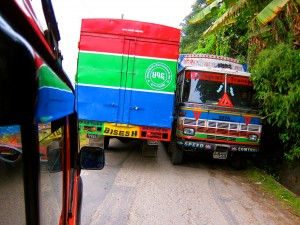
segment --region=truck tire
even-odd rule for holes
[[[155,157],[157,156],[158,146],[159,145],[148,145],[147,140],[142,140],[141,143],[141,148],[142,156],[149,157]]]
[[[168,151],[169,152],[171,153],[171,161],[173,165],[181,165],[183,163],[183,159],[184,153],[182,149],[178,145],[176,139],[172,139],[169,144]]]
[[[229,159],[229,163],[232,168],[236,170],[242,170],[246,169],[247,165],[247,159],[243,154],[235,153],[231,155]]]
[[[109,145],[110,137],[106,136],[104,138],[104,148],[105,150],[109,148]]]

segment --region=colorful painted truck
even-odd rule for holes
[[[80,35],[76,82],[77,108],[81,130],[86,132],[89,138],[103,137],[103,145],[106,150],[109,146],[109,140],[113,137],[125,142],[135,139],[141,141],[142,155],[155,156],[159,141],[170,141],[170,137],[173,119],[174,97],[178,59],[179,55],[180,29],[158,24],[121,19],[98,18],[96,19],[82,19]]]
[[[253,85],[249,79],[251,74],[245,71],[244,66],[234,59],[220,56],[199,54],[184,54],[179,56],[179,70],[177,78],[176,103],[175,116],[172,133],[172,139],[167,149],[171,154],[171,160],[173,164],[182,164],[185,152],[199,152],[211,154],[216,159],[228,159],[232,166],[237,169],[241,169],[246,168],[247,158],[256,154],[259,150],[262,129],[261,118],[258,114],[257,104],[255,102]]]

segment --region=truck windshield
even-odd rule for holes
[[[255,102],[255,92],[253,88],[253,85],[250,80],[249,77],[238,76],[234,75],[228,75],[227,78],[227,87],[226,91],[232,103],[235,107],[243,107],[250,108],[257,107],[257,105]]]
[[[212,104],[217,105],[224,94],[227,93],[229,99],[234,107],[238,107],[251,108],[256,107],[256,103],[254,101],[254,93],[253,86],[251,82],[248,77],[244,77],[240,76],[232,75],[219,74],[210,72],[198,71],[186,71],[185,76],[184,83],[182,93],[182,102],[198,103],[203,104]]]
[[[225,76],[220,74],[211,73],[207,72],[189,71],[185,75],[185,79],[183,89],[183,96],[182,101],[185,102],[201,103],[212,104],[217,104],[219,100],[222,96],[224,92],[225,85],[224,84],[225,80]]]

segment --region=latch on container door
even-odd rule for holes
[[[108,104],[107,106],[110,107],[118,107],[118,105],[113,102],[113,103]]]
[[[140,110],[145,110],[143,108],[136,106],[132,106],[131,109],[133,110],[137,110],[135,111]]]

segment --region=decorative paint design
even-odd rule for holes
[[[192,137],[194,141],[207,141],[219,143],[238,144],[245,144],[255,146],[259,146],[260,139],[261,133],[261,122],[260,117],[255,117],[254,115],[232,114],[224,113],[219,111],[213,110],[206,110],[196,111],[191,108],[180,108],[180,114],[185,116],[179,118],[178,122],[177,131],[177,136],[180,138],[187,138],[192,142],[191,136],[186,136],[183,132],[184,127],[195,128],[195,135]],[[257,134],[258,138],[257,142],[250,142],[248,138],[249,134]]]
[[[156,90],[160,90],[164,89],[169,86],[172,80],[172,76],[173,77],[171,69],[165,64],[161,63],[152,63],[147,69],[145,74],[145,78],[146,82],[152,89]]]
[[[193,111],[194,115],[194,117],[197,121],[201,115],[201,112],[197,111]]]
[[[84,120],[79,120],[80,134],[95,135],[104,135],[114,137],[126,137],[153,140],[169,141],[171,136],[171,129],[155,127],[140,126],[136,126],[124,124],[109,123],[96,121]],[[93,137],[92,135],[88,137]]]
[[[238,60],[232,58],[221,56],[212,55],[204,54],[181,54],[179,58],[178,68],[179,70],[187,66],[195,66],[202,67],[215,68],[219,67],[224,68],[228,68],[234,70],[241,71],[245,71],[243,65],[240,64]]]

